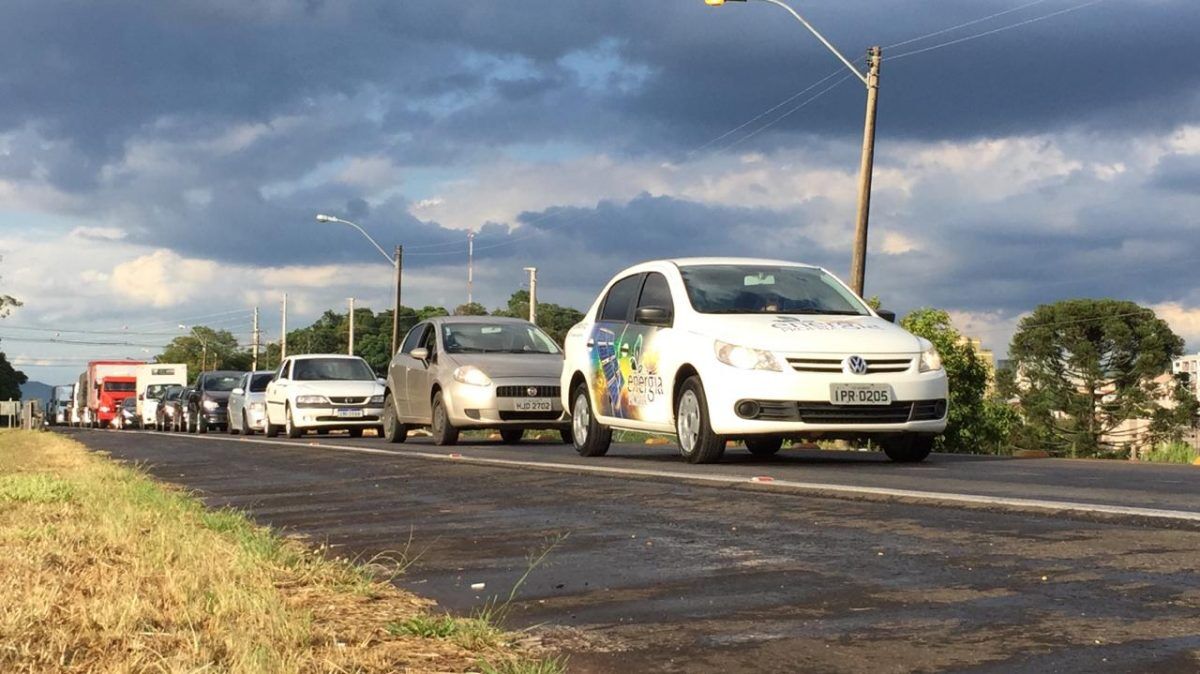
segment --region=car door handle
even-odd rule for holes
[[[593,348],[595,343],[594,339],[590,338],[588,339],[587,339],[585,344],[587,348]]]

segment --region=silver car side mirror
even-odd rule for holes
[[[427,360],[429,356],[429,350],[423,347],[419,347],[414,349],[410,352],[410,356],[415,359],[423,361]]]

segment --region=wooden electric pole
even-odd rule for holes
[[[852,290],[860,296],[864,295],[869,216],[872,185],[879,79],[882,57],[882,49],[876,45],[868,50],[868,71],[866,80],[867,92],[867,104],[858,191],[858,204],[853,257],[851,267]]]

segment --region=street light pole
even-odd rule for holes
[[[392,355],[397,352],[399,345],[399,327],[401,292],[403,246],[396,246],[394,257],[389,255],[362,227],[353,222],[333,216],[322,214],[317,214],[315,219],[319,222],[335,222],[348,225],[358,230],[395,269],[395,286],[393,317],[392,344]]]
[[[787,11],[821,42],[831,52],[864,84],[867,90],[867,106],[858,190],[858,200],[854,248],[851,266],[851,284],[854,292],[861,296],[864,291],[868,227],[873,170],[877,103],[880,71],[882,59],[882,49],[878,45],[868,49],[868,72],[864,74],[826,39],[818,30],[793,8],[781,0],[760,0],[780,7]],[[719,6],[728,2],[744,2],[748,0],[704,0],[708,6]]]
[[[530,276],[529,287],[530,285],[529,300],[529,321],[536,325],[537,303],[537,267],[525,267],[524,271],[528,272]]]
[[[349,306],[349,314],[348,318],[349,322],[348,355],[354,356],[355,319],[355,298],[351,297],[348,298]]]

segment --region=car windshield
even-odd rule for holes
[[[204,390],[215,392],[225,392],[230,391],[237,386],[241,376],[234,374],[228,375],[219,375],[207,376],[204,381]]]
[[[551,338],[534,325],[519,323],[467,323],[446,323],[441,326],[443,342],[446,352],[453,354],[460,353],[511,353],[534,354],[557,354],[561,351]]]
[[[374,380],[376,376],[369,366],[363,360],[355,358],[313,358],[296,360],[293,367],[293,379],[300,381],[319,381],[324,380],[351,381]]]
[[[122,407],[127,409],[136,408],[136,398],[130,397],[121,402]]]
[[[171,400],[179,398],[184,388],[177,386],[168,387],[164,396],[164,400]]]
[[[265,392],[268,385],[274,376],[273,372],[253,374],[250,384],[250,392],[256,393]]]
[[[681,267],[680,271],[691,303],[697,312],[711,314],[784,314],[869,315],[866,307],[828,273],[816,268],[769,265],[697,265]]]

